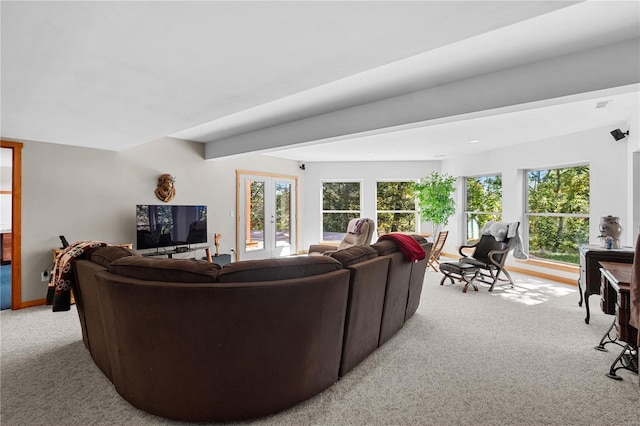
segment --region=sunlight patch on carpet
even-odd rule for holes
[[[527,305],[534,305],[546,302],[552,298],[562,297],[570,294],[577,293],[578,290],[565,285],[531,278],[520,278],[514,280],[514,287],[512,288],[508,285],[496,286],[492,294],[498,297]]]

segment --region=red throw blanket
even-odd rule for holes
[[[403,234],[389,233],[382,236],[377,240],[391,240],[395,242],[398,247],[403,253],[407,261],[416,262],[425,258],[426,258],[426,252],[418,242],[413,237]]]
[[[72,267],[73,263],[76,260],[83,257],[90,249],[110,245],[99,241],[80,241],[70,245],[61,252],[56,258],[53,269],[51,273],[51,279],[48,286],[47,305],[53,305],[53,312],[70,310],[71,288],[75,278]]]

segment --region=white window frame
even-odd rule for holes
[[[359,179],[321,179],[320,204],[320,237],[321,241],[325,241],[324,238],[324,217],[325,213],[331,214],[332,213],[357,213],[360,218],[362,214],[363,204],[363,180]],[[359,183],[359,210],[324,210],[324,183]],[[346,228],[345,233],[346,235]]]
[[[590,182],[592,177],[590,164],[588,163],[580,163],[563,165],[547,166],[532,168],[524,170],[524,177],[523,181],[524,193],[523,201],[524,205],[524,223],[520,225],[523,230],[522,239],[522,244],[526,253],[530,253],[530,247],[529,218],[533,216],[544,217],[565,217],[570,218],[574,217],[590,219],[591,205],[591,199],[589,202],[589,212],[585,214],[561,213],[531,213],[529,210],[529,172],[533,171],[544,170],[565,169],[585,166],[589,167],[589,176]],[[557,260],[541,258],[534,256],[532,257],[546,262],[565,263]],[[591,197],[591,187],[590,189],[589,197]]]

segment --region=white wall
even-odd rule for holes
[[[302,246],[303,251],[312,244],[316,244],[322,240],[322,220],[321,216],[322,204],[322,180],[361,180],[362,217],[376,218],[376,182],[387,180],[409,180],[418,179],[440,169],[440,161],[423,161],[419,162],[324,162],[306,163],[305,180],[305,190],[302,197],[305,212],[303,226],[305,233]],[[431,232],[432,230],[429,224],[422,224],[422,232]]]
[[[69,242],[88,239],[100,240],[112,243],[135,242],[135,204],[162,203],[154,195],[158,176],[166,172],[176,177],[176,197],[168,204],[203,204],[208,206],[208,232],[211,245],[213,233],[222,233],[221,253],[235,247],[236,169],[276,173],[303,177],[297,162],[265,156],[250,156],[234,159],[204,161],[204,144],[165,138],[124,151],[115,152],[36,142],[25,142],[23,149],[22,286],[22,302],[45,298],[47,284],[40,281],[40,272],[45,270],[52,261],[51,249],[60,246],[59,235],[65,235]],[[300,181],[300,192],[305,187]]]

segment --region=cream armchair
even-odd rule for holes
[[[309,246],[309,255],[312,256],[322,255],[355,246],[370,246],[375,226],[373,220],[366,218],[360,218],[358,219],[352,219],[349,223],[346,234],[338,246],[327,244],[317,244]]]

